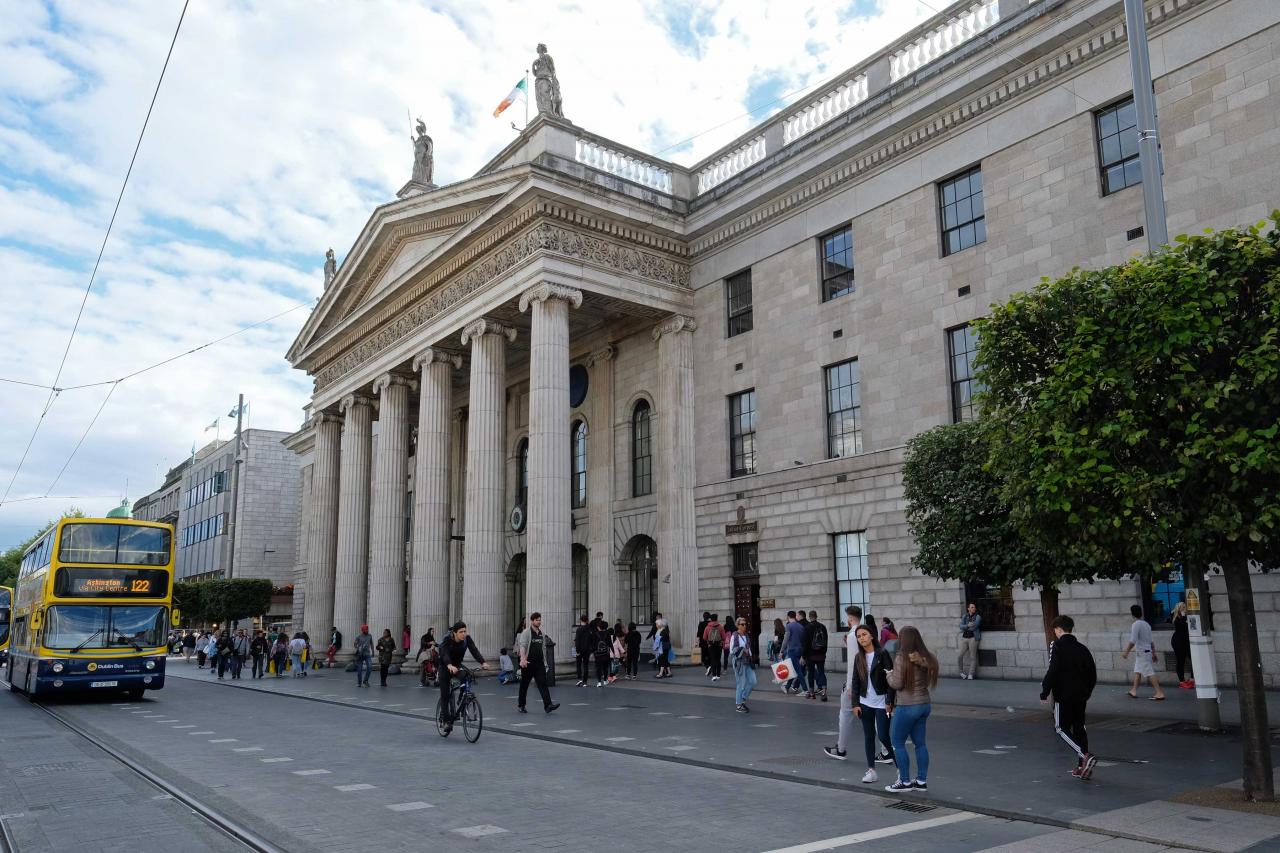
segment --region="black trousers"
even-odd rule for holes
[[[232,656],[220,654],[217,657],[217,674],[219,678],[223,677],[227,669],[230,668]]]
[[[1176,647],[1173,649],[1175,656],[1175,667],[1179,682],[1185,681],[1186,666],[1189,656],[1189,648],[1183,647]]]
[[[709,658],[708,663],[710,667],[712,677],[719,677],[722,672],[722,665],[721,648],[720,644],[715,644],[707,643],[706,647],[709,653]]]
[[[252,655],[252,667],[251,676],[255,679],[260,678],[263,676],[265,668],[263,655]]]
[[[379,673],[380,675],[380,686],[386,686],[390,663],[380,663]]]
[[[1081,761],[1089,751],[1088,738],[1085,725],[1086,711],[1086,702],[1081,701],[1073,702],[1057,702],[1054,709],[1055,721],[1055,730],[1059,735],[1077,754]]]
[[[577,679],[582,682],[589,681],[590,654],[579,652],[576,658],[576,665]]]
[[[531,680],[535,682],[542,699],[545,708],[551,706],[551,699],[546,679],[545,665],[539,661],[530,661],[521,671],[518,699],[518,707],[525,708],[528,687]]]
[[[455,710],[452,703],[450,694],[451,684],[453,677],[446,666],[442,666],[439,671],[439,676],[438,680],[440,686],[441,700],[445,707],[448,715],[448,719],[452,719]]]
[[[610,661],[610,655],[606,654],[602,655],[596,653],[595,658],[595,663],[596,677],[598,682],[607,682],[609,677]]]
[[[629,652],[627,657],[623,661],[623,667],[626,674],[634,677],[638,675],[639,652],[632,654]]]

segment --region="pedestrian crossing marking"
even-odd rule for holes
[[[460,828],[451,830],[453,832],[467,838],[477,838],[485,836],[499,834],[509,832],[503,828],[491,825],[480,825],[478,826]]]
[[[195,728],[195,724],[186,724],[182,725],[177,725],[171,727],[177,729],[191,729]]]
[[[223,738],[219,739],[212,739],[208,741],[211,743],[224,743],[235,742],[239,739],[233,738]]]
[[[367,790],[377,788],[374,785],[365,783],[359,783],[355,784],[351,784],[334,786],[336,790],[344,792],[351,792]]]
[[[537,724],[530,722],[522,722],[524,723],[519,723],[509,724],[513,727],[529,727]]]
[[[288,757],[276,757],[274,758],[263,758],[259,760],[263,763],[277,763],[290,762],[294,760]]]
[[[635,738],[629,737],[615,737],[605,739],[609,742],[619,743],[620,742],[626,742],[635,740]]]
[[[199,731],[197,732],[188,732],[189,735],[197,735],[204,736],[202,735],[216,734],[212,731]]]
[[[696,749],[697,747],[692,746],[688,745],[676,745],[664,747],[667,749],[673,751],[687,751]]]
[[[572,729],[567,729],[563,730],[557,730],[552,733],[556,734],[560,734],[562,735],[567,734],[580,733],[582,730]]]
[[[308,770],[293,771],[293,775],[305,776],[309,776],[330,774],[331,771],[324,769],[312,769]]]
[[[259,751],[263,751],[263,748],[259,747],[243,747],[241,748],[233,748],[233,751],[239,753],[243,753]]]
[[[386,808],[393,811],[401,812],[426,809],[435,807],[427,802],[418,802],[413,802],[394,804],[387,804]]]

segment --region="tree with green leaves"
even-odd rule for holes
[[[173,607],[180,611],[180,615],[183,622],[188,625],[204,623],[209,618],[203,603],[203,584],[196,582],[176,582],[173,588]]]
[[[244,578],[210,580],[201,582],[199,600],[204,617],[209,620],[215,620],[229,627],[234,621],[266,614],[270,607],[272,585],[271,580]]]
[[[990,453],[984,428],[978,421],[939,426],[910,439],[903,474],[908,523],[919,548],[912,564],[926,575],[948,580],[979,581],[998,586],[1020,585],[1038,588],[1046,647],[1054,638],[1049,623],[1058,615],[1059,587],[1079,580],[1093,581],[1096,569],[1064,548],[1049,548],[1027,537],[1012,519],[1009,507],[1002,496],[1000,481],[986,466]]]
[[[1040,544],[1066,542],[1083,558],[1149,573],[1176,550],[1191,555],[1190,565],[1211,560],[1222,566],[1230,611],[1244,738],[1244,790],[1248,799],[1274,800],[1271,756],[1250,566],[1275,566],[1280,541],[1280,329],[1280,210],[1267,224],[1176,240],[1174,247],[1106,269],[1074,272],[1015,296],[980,323],[979,368],[986,386],[983,416],[991,431],[991,465],[1017,524]]]

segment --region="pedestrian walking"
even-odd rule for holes
[[[927,648],[918,630],[912,626],[904,626],[899,636],[899,649],[887,678],[888,686],[895,691],[895,710],[891,719],[890,732],[894,756],[898,770],[898,779],[885,789],[890,792],[927,791],[929,756],[926,739],[927,720],[931,711],[930,689],[936,688],[939,669],[938,660]],[[909,737],[914,747],[917,769],[914,780],[911,775],[911,759],[904,745]]]
[[[192,631],[188,630],[183,637],[183,649],[186,662],[189,663],[196,650],[196,634]]]
[[[401,645],[403,657],[407,658],[411,650],[412,636],[410,627],[407,623],[402,632]]]
[[[256,680],[263,676],[265,668],[265,660],[268,650],[264,631],[257,630],[250,644],[249,651],[252,659],[251,678]]]
[[[427,633],[421,637],[419,649],[415,657],[415,662],[420,662],[420,685],[424,687],[435,683],[436,675],[436,660],[438,652],[433,629],[429,629]]]
[[[659,671],[656,678],[672,678],[670,668],[672,650],[671,635],[669,627],[665,619],[659,618],[656,623],[657,632],[655,638],[655,655],[658,662]]]
[[[1178,685],[1182,689],[1191,689],[1195,687],[1194,678],[1186,676],[1187,666],[1190,655],[1190,642],[1186,602],[1179,602],[1175,607],[1171,619],[1173,626],[1173,635],[1171,639],[1171,648],[1174,654]]]
[[[792,693],[798,695],[802,692],[805,684],[805,673],[803,661],[804,633],[804,625],[798,620],[796,611],[792,610],[787,613],[787,621],[783,643],[782,656],[791,662],[793,674],[793,678],[783,684],[782,689],[784,693]]]
[[[546,678],[547,667],[546,640],[542,630],[542,618],[540,612],[534,612],[529,617],[528,626],[517,636],[515,645],[517,649],[520,669],[520,682],[517,709],[519,713],[527,713],[526,703],[529,681],[535,682],[544,706],[544,712],[548,714],[559,708],[559,704],[552,702]]]
[[[636,680],[638,676],[638,666],[640,657],[641,641],[640,633],[635,622],[629,622],[625,636],[625,645],[624,668],[628,680]]]
[[[622,633],[615,628],[610,628],[609,635],[611,640],[608,683],[612,684],[617,680],[621,671],[622,661],[625,655],[625,647]]]
[[[222,629],[214,646],[217,660],[217,678],[223,681],[224,675],[231,665],[231,661],[234,654],[234,639],[228,629]]]
[[[812,700],[815,696],[823,702],[828,701],[825,662],[829,638],[826,626],[818,620],[817,610],[810,610],[808,635],[809,639],[806,661],[806,673],[808,685],[808,697]]]
[[[650,643],[653,650],[653,655],[652,664],[655,672],[660,672],[661,668],[661,664],[657,652],[657,646],[661,643],[656,639],[659,631],[658,621],[664,618],[660,612],[655,611],[650,621],[650,627],[646,639]]]
[[[387,678],[396,647],[391,631],[388,627],[379,639],[376,646],[379,662],[380,686],[385,687],[387,683]]]
[[[574,639],[574,648],[576,659],[577,686],[581,687],[586,686],[589,678],[589,665],[594,649],[594,632],[589,623],[588,616],[584,613],[579,618]]]
[[[236,633],[233,639],[232,648],[231,672],[233,680],[240,680],[243,664],[249,655],[250,647],[249,639],[245,630],[241,628]]]
[[[724,644],[725,632],[719,620],[718,614],[709,614],[709,619],[704,625],[702,634],[699,635],[704,658],[710,663],[707,670],[713,682],[719,681],[722,673],[721,660],[721,650]]]
[[[354,649],[358,687],[368,687],[372,669],[372,660],[374,648],[374,642],[367,625],[361,625],[361,632],[357,637],[354,643]]]
[[[1122,658],[1127,659],[1131,652],[1135,654],[1133,679],[1131,688],[1126,695],[1133,699],[1139,698],[1137,694],[1141,681],[1145,678],[1154,690],[1154,695],[1148,698],[1153,701],[1163,701],[1165,696],[1154,670],[1156,655],[1151,627],[1143,618],[1143,611],[1141,606],[1135,604],[1129,608],[1134,620],[1131,626],[1128,643],[1122,653]]]
[[[970,601],[960,623],[960,632],[958,666],[961,678],[965,680],[971,680],[975,678],[978,664],[978,651],[981,638],[981,617],[978,613],[976,604]]]
[[[598,618],[591,623],[592,639],[592,653],[594,657],[597,683],[595,687],[600,688],[605,686],[609,678],[612,642],[607,625],[602,618]]]
[[[781,618],[775,618],[773,625],[773,633],[771,639],[767,642],[766,651],[770,663],[775,663],[781,660],[781,656],[785,638],[785,626]]]
[[[844,689],[841,694],[837,745],[823,749],[829,757],[845,761],[854,717],[862,723],[866,769],[861,782],[868,784],[877,783],[878,777],[875,764],[894,762],[894,752],[880,755],[877,741],[890,741],[890,717],[895,701],[895,692],[888,682],[888,674],[893,666],[892,658],[879,645],[872,627],[852,623],[847,637],[849,665]]]
[[[1049,649],[1049,666],[1042,681],[1040,699],[1042,703],[1048,703],[1052,694],[1055,731],[1077,755],[1077,762],[1070,775],[1085,782],[1092,777],[1097,761],[1090,752],[1085,724],[1087,703],[1096,684],[1096,666],[1090,651],[1072,635],[1074,623],[1070,616],[1060,614],[1052,620],[1051,625],[1055,638]]]
[[[208,655],[208,639],[206,634],[202,633],[197,640],[196,652],[197,656],[198,669],[203,669],[205,665]]]
[[[735,677],[735,712],[749,714],[750,710],[746,703],[757,683],[757,679],[751,647],[751,638],[748,633],[748,622],[744,617],[737,617],[735,625],[736,631],[728,637],[728,644],[730,655],[730,663]]]
[[[306,673],[304,660],[306,649],[306,641],[300,632],[294,634],[293,638],[289,641],[288,649],[292,664],[294,678],[305,677]]]
[[[706,629],[712,618],[712,614],[708,611],[704,611],[702,617],[695,630],[694,636],[697,643],[700,655],[700,660],[705,670],[705,675],[709,678],[712,674],[712,669],[710,657],[705,638]]]
[[[286,663],[288,655],[288,645],[283,634],[277,634],[275,642],[271,645],[271,652],[272,664],[276,678],[283,678],[286,667]]]

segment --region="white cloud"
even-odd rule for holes
[[[695,138],[661,155],[687,164],[725,144],[782,104],[743,114],[778,95],[814,86],[867,56],[933,12],[910,0],[795,2],[688,0],[604,3],[453,0],[313,3],[302,0],[203,0],[190,6],[109,246],[60,385],[111,379],[318,296],[324,248],[344,254],[375,205],[388,201],[410,173],[409,114],[424,118],[436,142],[437,182],[466,179],[511,140],[519,106],[495,121],[489,113],[529,66],[537,42],[546,42],[556,61],[568,119],[606,137],[652,153]],[[103,5],[61,0],[45,5],[0,0],[0,297],[0,377],[52,382],[181,7],[181,0],[129,0]],[[306,309],[117,387],[99,424],[59,484],[56,493],[95,495],[148,492],[242,391],[250,398],[255,426],[292,430],[309,393],[309,380],[286,366],[282,356],[305,317]],[[42,495],[107,390],[65,391],[50,412],[12,493]],[[47,392],[0,382],[0,491],[6,486]],[[11,542],[68,501],[17,503],[0,508],[0,547]]]

